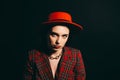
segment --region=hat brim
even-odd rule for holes
[[[65,21],[49,21],[47,22],[43,22],[44,25],[65,25],[69,27],[70,29],[74,30],[75,29],[79,31],[79,30],[83,30],[83,27],[79,24],[73,22]]]

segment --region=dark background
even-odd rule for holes
[[[87,80],[119,80],[119,76],[120,64],[119,60],[120,52],[120,31],[119,33],[120,27],[120,21],[119,0],[66,0],[16,0],[4,0],[1,4],[1,13],[0,36],[1,54],[0,58],[1,64],[1,72],[0,70],[1,76],[1,80],[22,80],[22,74],[23,66],[25,62],[26,55],[26,51],[33,48],[37,45],[39,38],[36,31],[41,22],[45,21],[47,20],[47,16],[50,12],[55,11],[66,11],[72,14],[73,18],[73,21],[83,25],[85,30],[81,31],[81,34],[76,35],[76,38],[70,43],[75,43],[70,46],[75,47],[81,50],[86,68],[87,78]]]

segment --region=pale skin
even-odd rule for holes
[[[49,38],[49,44],[48,42],[50,49],[54,52],[52,53],[51,54],[50,56],[55,57],[62,53],[62,50],[66,43],[68,39],[70,31],[68,30],[70,29],[65,26],[59,25],[55,25],[57,26],[53,26],[51,30],[51,31],[48,36]],[[58,62],[59,64],[60,57],[57,59],[52,59],[54,60],[49,59],[52,72],[53,76],[54,77],[55,77],[55,73],[57,68]]]

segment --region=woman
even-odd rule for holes
[[[45,39],[43,44],[45,45],[39,50],[33,50],[29,51],[29,54],[25,71],[24,76],[25,80],[85,80],[85,69],[82,57],[80,50],[77,50],[77,49],[65,46],[65,45],[68,40],[70,35],[73,30],[78,31],[83,29],[81,25],[78,24],[73,22],[70,14],[65,12],[54,12],[50,14],[49,17],[48,21],[43,23],[45,26],[45,30],[44,28],[46,34],[44,39]]]

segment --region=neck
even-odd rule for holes
[[[49,56],[49,59],[53,60],[56,59],[56,60],[60,58],[62,54],[63,50],[62,52],[62,49],[53,53]]]
[[[55,56],[61,54],[62,53],[62,49],[51,53],[51,55]]]

